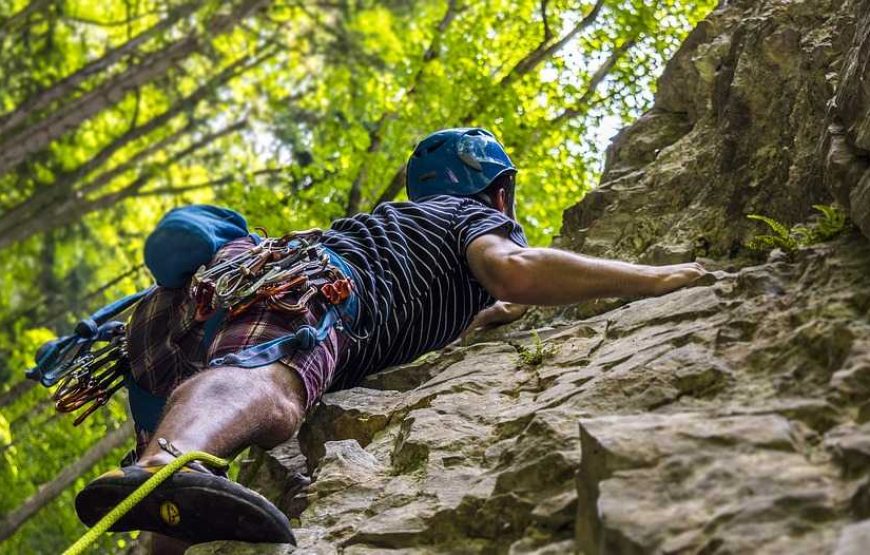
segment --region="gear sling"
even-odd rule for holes
[[[225,365],[256,367],[271,363],[300,349],[309,350],[325,339],[332,328],[352,334],[352,328],[358,309],[357,295],[353,291],[352,270],[341,257],[320,243],[321,231],[315,230],[288,234],[278,238],[261,237],[249,232],[244,217],[232,210],[209,205],[192,205],[170,210],[145,241],[145,261],[157,284],[107,305],[77,324],[74,333],[46,343],[36,352],[36,366],[27,371],[27,377],[39,381],[46,387],[57,385],[53,398],[58,412],[69,412],[84,409],[73,422],[77,426],[122,387],[128,388],[131,411],[138,428],[155,431],[166,400],[143,389],[133,381],[126,350],[125,323],[112,319],[129,309],[159,286],[173,288],[187,287],[196,305],[198,319],[205,320],[205,343],[210,341],[221,322],[239,315],[257,302],[265,302],[270,308],[292,314],[305,313],[311,300],[321,298],[329,307],[316,326],[303,325],[292,333],[208,362],[210,366]],[[211,267],[206,267],[220,248],[228,242],[247,236],[255,242],[250,250]],[[292,294],[297,300],[290,304],[285,298]]]

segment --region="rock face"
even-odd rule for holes
[[[294,442],[253,456],[241,478],[295,518],[300,552],[313,553],[734,553],[869,553],[870,541],[870,247],[870,0],[727,1],[694,31],[664,73],[654,108],[615,138],[601,185],[566,213],[560,245],[590,254],[659,263],[704,258],[717,271],[697,286],[659,298],[576,307],[573,311],[541,312],[508,330],[371,377],[364,387],[327,395]],[[750,262],[742,245],[757,229],[744,215],[758,212],[791,224],[808,219],[814,203],[830,203],[835,198],[847,208],[860,231],[783,256]],[[190,553],[290,553],[291,547],[212,544],[191,548]]]
[[[856,10],[854,33],[850,48],[841,63],[840,82],[836,96],[831,104],[831,113],[827,147],[827,180],[842,204],[851,207],[853,218],[865,235],[870,236],[870,84],[867,80],[870,63],[870,1],[858,1],[851,7]]]
[[[749,213],[764,214],[790,224],[806,220],[816,203],[830,203],[832,195],[848,208],[864,234],[870,236],[870,90],[866,80],[870,56],[870,2],[863,0],[774,1],[739,0],[727,2],[695,29],[665,70],[653,109],[617,136],[610,149],[601,186],[565,214],[562,231],[564,246],[591,254],[625,257],[659,263],[686,261],[698,256],[719,258],[735,255],[755,225],[744,217]]]

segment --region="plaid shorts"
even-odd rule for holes
[[[311,301],[307,314],[292,316],[269,308],[262,304],[257,304],[232,320],[224,320],[217,329],[208,345],[204,344],[205,322],[195,320],[196,307],[186,288],[176,289],[158,287],[136,305],[128,324],[128,352],[134,381],[147,392],[166,398],[185,379],[208,368],[208,361],[291,333],[305,323],[316,327],[326,308],[320,301]],[[306,409],[312,408],[333,381],[339,354],[344,346],[344,335],[332,328],[327,338],[310,350],[301,350],[278,361],[299,375],[306,389]],[[228,242],[212,260],[214,264],[238,254],[254,244],[248,237]],[[239,368],[239,381],[243,382],[245,369]]]

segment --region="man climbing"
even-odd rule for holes
[[[166,464],[187,451],[199,451],[230,458],[252,444],[268,448],[290,439],[325,391],[353,387],[370,374],[452,343],[470,325],[505,323],[522,315],[522,305],[561,305],[592,298],[659,295],[692,283],[705,272],[698,263],[656,267],[590,258],[550,248],[529,248],[514,214],[514,180],[517,170],[493,134],[481,129],[447,129],[432,134],[417,145],[407,164],[406,188],[410,202],[387,203],[366,214],[338,220],[316,240],[338,272],[352,283],[350,296],[339,303],[345,320],[324,328],[322,324],[330,304],[319,297],[281,299],[282,306],[309,303],[299,317],[291,318],[264,299],[233,318],[224,318],[211,329],[205,329],[214,318],[198,309],[187,288],[157,288],[136,306],[127,331],[132,377],[131,404],[136,417],[138,397],[169,397],[164,409],[149,425],[141,414],[135,419],[142,432],[137,461],[95,479],[78,495],[75,506],[81,519],[90,526]],[[145,529],[191,542],[225,539],[264,542],[293,542],[287,518],[261,496],[195,463],[171,476],[116,524],[114,530]],[[244,236],[230,242],[219,251],[211,267],[254,248],[254,242]],[[301,329],[316,329],[308,341],[297,340]],[[290,350],[280,338],[295,334],[297,341]]]

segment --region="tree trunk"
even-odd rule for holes
[[[171,155],[166,161],[154,164],[144,165],[140,171],[138,177],[120,189],[92,199],[75,196],[67,197],[64,201],[50,205],[39,219],[31,219],[21,222],[19,226],[0,235],[0,249],[12,243],[38,233],[43,233],[66,226],[79,220],[89,213],[105,209],[127,198],[137,195],[153,178],[170,165],[178,162],[198,150],[204,148],[220,137],[236,131],[243,126],[245,122],[238,122],[228,127],[205,136],[179,152]]]
[[[17,228],[23,223],[48,209],[52,204],[61,202],[69,196],[76,182],[95,170],[108,160],[112,155],[127,144],[156,130],[184,112],[192,112],[201,101],[207,98],[219,87],[235,77],[258,65],[273,55],[275,50],[271,50],[265,54],[259,56],[249,63],[245,57],[231,64],[192,93],[177,102],[166,111],[141,125],[132,128],[104,147],[95,155],[81,166],[73,170],[59,175],[53,183],[35,191],[29,197],[7,210],[0,220],[0,249],[12,243],[13,239],[5,240],[3,237],[8,230]]]
[[[395,197],[402,189],[405,183],[405,174],[406,168],[404,164],[394,175],[389,184],[381,194],[375,203],[375,207],[383,203],[392,201]]]
[[[0,523],[0,541],[7,539],[23,524],[32,516],[53,500],[78,478],[113,450],[131,439],[133,432],[133,421],[127,421],[120,427],[111,432],[93,446],[80,458],[60,472],[52,481],[41,485],[37,491],[16,509],[6,515]]]

